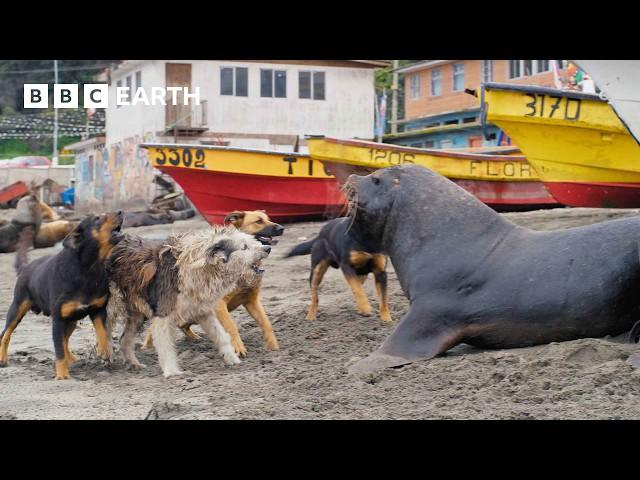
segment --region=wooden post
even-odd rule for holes
[[[397,96],[398,92],[398,75],[397,70],[399,66],[399,60],[393,60],[392,87],[391,85],[392,93],[392,104],[391,108],[392,112],[391,127],[391,133],[396,135],[397,131],[398,109],[398,100]]]

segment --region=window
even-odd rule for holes
[[[311,72],[304,72],[300,71],[299,74],[299,98],[304,99],[311,99]]]
[[[460,91],[464,89],[464,63],[457,63],[453,65],[453,91]]]
[[[118,90],[117,89],[121,88],[122,86],[122,80],[118,80],[116,83],[116,95]],[[116,104],[116,108],[120,108],[121,106],[118,101]]]
[[[244,67],[223,67],[220,71],[220,94],[223,95],[248,96],[248,68]]]
[[[492,82],[493,80],[493,61],[491,60],[483,60],[482,63],[482,82],[485,83]]]
[[[440,148],[450,148],[454,145],[453,144],[452,140],[448,139],[445,139],[440,141]]]
[[[325,100],[325,72],[313,72],[313,96],[314,100]]]
[[[130,75],[126,77],[126,87],[128,87],[128,92],[126,96],[125,95],[125,100],[130,103],[132,96],[132,86],[133,88],[132,81],[133,79],[131,75]]]
[[[520,60],[509,60],[509,78],[512,79],[517,78],[521,76],[520,71],[521,73],[520,66]]]
[[[431,141],[425,141],[424,144],[424,148],[433,148],[434,146],[434,141],[430,140]]]
[[[457,119],[451,119],[453,120],[448,120],[444,122],[444,125],[452,125],[459,124],[459,120]]]
[[[476,117],[474,116],[472,117],[467,117],[463,118],[462,122],[465,123],[472,123],[476,121]]]
[[[437,96],[441,95],[441,72],[439,68],[431,70],[431,96]]]
[[[266,69],[261,69],[261,97],[267,97],[286,98],[286,71]]]
[[[510,79],[534,75],[540,73],[550,71],[550,64],[549,60],[509,60],[509,77]]]
[[[317,72],[301,71],[299,74],[299,98],[306,99],[325,100],[325,72],[315,71]]]
[[[537,73],[545,72],[550,70],[549,60],[537,60],[537,69],[536,67]]]
[[[135,75],[135,81],[136,89],[138,89],[142,87],[141,76],[141,71],[137,71]]]
[[[417,74],[413,74],[410,78],[411,86],[411,93],[412,99],[418,99],[420,96],[420,78],[419,73],[415,73]]]

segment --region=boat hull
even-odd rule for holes
[[[159,169],[168,174],[180,185],[196,208],[212,224],[220,224],[228,213],[235,210],[265,210],[274,221],[288,221],[337,216],[345,205],[335,179],[301,179],[204,171],[195,173],[185,169],[164,167]]]
[[[445,176],[477,197],[481,201],[497,210],[523,210],[543,208],[554,208],[561,205],[549,193],[527,160],[512,149],[496,155],[473,153],[461,151],[421,149],[356,140],[342,140],[322,137],[308,139],[309,152],[312,158],[321,161],[329,172],[336,176],[341,185],[350,174],[364,174],[396,164],[411,163],[420,164]]]
[[[561,203],[572,207],[623,208],[640,207],[640,147],[609,105],[596,96],[536,87],[487,84],[484,88],[484,109],[487,120],[503,129],[520,148],[538,173],[550,193]]]
[[[345,199],[335,178],[326,173],[319,162],[313,163],[308,156],[298,154],[207,146],[147,144],[143,147],[149,149],[152,165],[173,178],[180,186],[198,211],[212,224],[221,224],[227,214],[235,210],[265,210],[274,221],[281,222],[338,216],[345,207]]]
[[[636,184],[624,183],[626,184],[606,184],[567,182],[546,182],[545,184],[548,191],[557,199],[562,203],[576,207],[619,208],[635,208],[640,206],[640,183]]]

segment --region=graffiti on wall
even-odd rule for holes
[[[140,144],[153,141],[154,137],[150,132],[142,136],[138,135],[110,145],[102,145],[83,151],[76,156],[76,192],[75,197],[76,209],[80,211],[93,210],[97,208],[104,210],[120,208],[135,204],[147,204],[150,200],[153,193],[153,182],[154,170],[150,163],[145,149],[139,148]]]

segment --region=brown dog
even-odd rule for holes
[[[246,348],[243,343],[234,320],[229,313],[242,305],[261,327],[267,348],[276,351],[279,347],[270,322],[261,303],[259,296],[261,280],[259,279],[251,284],[242,281],[238,283],[237,288],[215,304],[214,311],[219,321],[230,336],[232,345],[236,353],[242,356],[246,356]],[[257,240],[266,245],[272,245],[278,242],[273,237],[283,235],[284,227],[271,221],[265,211],[234,211],[225,217],[224,222],[225,226],[232,225],[241,231],[254,236]],[[181,328],[187,337],[195,339],[201,338],[190,330],[190,324]],[[149,348],[153,345],[151,331],[149,329],[143,348]]]

